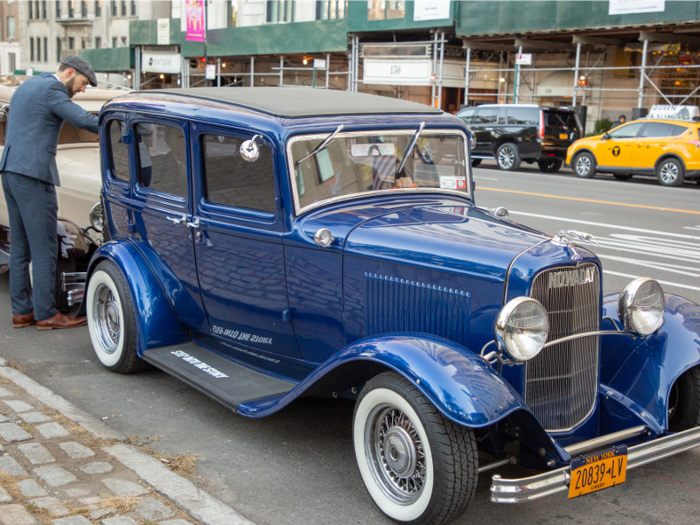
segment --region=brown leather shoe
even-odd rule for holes
[[[70,318],[58,313],[54,317],[47,319],[36,321],[37,329],[40,330],[65,329],[78,327],[87,324],[87,317],[74,318]]]
[[[13,314],[13,318],[12,322],[14,328],[20,328],[25,327],[36,324],[33,311],[25,315]]]

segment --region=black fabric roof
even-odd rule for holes
[[[365,114],[441,114],[442,111],[427,105],[374,95],[334,90],[303,88],[258,87],[206,87],[200,88],[149,90],[140,92],[141,95],[156,93],[165,93],[229,103],[276,116],[289,118]]]

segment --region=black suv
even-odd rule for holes
[[[518,169],[522,161],[529,163],[537,162],[541,171],[553,173],[560,169],[566,157],[567,148],[575,141],[582,137],[582,128],[574,111],[565,107],[556,108],[533,105],[490,104],[461,110],[456,116],[464,120],[475,134],[477,142],[472,151],[472,165],[477,166],[482,159],[495,158],[500,169],[510,171]]]

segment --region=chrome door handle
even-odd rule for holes
[[[200,220],[199,217],[195,216],[191,221],[187,222],[186,221],[186,226],[192,228],[199,228],[200,224]]]
[[[185,223],[187,219],[186,215],[183,214],[181,217],[174,217],[166,216],[166,219],[174,223],[175,224],[181,224]]]

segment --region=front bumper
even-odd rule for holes
[[[493,475],[491,490],[491,501],[498,503],[522,503],[531,501],[567,490],[571,477],[570,473],[571,469],[567,466],[559,469],[526,478],[516,479],[503,479],[498,475]],[[692,429],[663,437],[637,445],[628,448],[627,470],[642,466],[691,449],[700,446],[700,426]]]
[[[67,293],[67,302],[68,306],[72,306],[80,304],[83,300],[85,289],[87,273],[85,272],[76,272],[70,273],[64,272],[61,274],[62,290]]]

